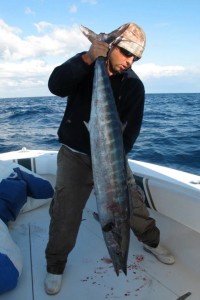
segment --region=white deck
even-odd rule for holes
[[[159,262],[151,255],[145,252],[142,247],[133,234],[131,234],[131,238],[128,262],[128,272],[127,277],[122,273],[117,277],[110,262],[99,224],[93,218],[92,213],[96,206],[94,197],[92,194],[85,210],[76,246],[70,255],[64,276],[63,281],[62,289],[60,293],[54,296],[49,296],[44,293],[43,282],[45,275],[45,258],[44,253],[48,237],[48,228],[49,222],[48,205],[30,212],[20,215],[15,223],[11,224],[10,228],[13,239],[19,246],[22,252],[24,260],[23,272],[20,278],[16,289],[0,296],[1,300],[12,300],[19,299],[33,300],[60,299],[81,300],[126,299],[153,300],[175,300],[189,291],[193,294],[186,299],[196,300],[200,300],[200,286],[199,282],[200,274],[200,236],[197,232],[155,212],[151,212],[153,216],[157,221],[157,224],[161,231],[161,240],[176,255],[176,263],[171,266],[165,265]]]

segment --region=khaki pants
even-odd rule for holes
[[[68,255],[75,245],[78,232],[82,217],[82,213],[86,203],[93,188],[93,180],[91,164],[91,160],[89,156],[79,153],[74,152],[64,146],[62,146],[58,153],[57,164],[57,176],[54,196],[50,208],[51,219],[49,229],[49,240],[46,248],[47,272],[55,274],[62,274],[66,264]],[[159,242],[159,230],[155,224],[155,220],[149,217],[148,211],[144,203],[142,192],[138,189],[131,171],[128,167],[129,177],[129,183],[131,196],[130,205],[130,227],[139,240],[151,246],[156,247]]]

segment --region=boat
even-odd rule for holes
[[[145,191],[145,200],[151,215],[156,221],[161,233],[161,242],[177,257],[174,265],[166,265],[161,263],[152,255],[144,251],[141,243],[131,233],[128,261],[128,271],[126,276],[121,272],[117,278],[107,251],[99,223],[95,220],[93,213],[97,210],[94,192],[92,192],[85,207],[82,221],[76,245],[69,257],[68,262],[63,278],[62,289],[57,295],[49,296],[45,293],[43,284],[46,272],[46,265],[44,252],[48,238],[48,230],[50,217],[48,212],[50,200],[37,203],[37,207],[31,206],[25,211],[21,210],[15,221],[9,222],[8,227],[10,236],[20,249],[22,256],[22,273],[15,288],[1,295],[2,300],[24,299],[29,300],[63,299],[78,300],[84,300],[93,299],[97,300],[110,299],[167,300],[189,299],[200,300],[200,286],[199,282],[200,274],[200,176],[157,165],[129,159],[129,164],[135,175],[138,184]],[[50,182],[53,188],[55,183],[57,151],[45,150],[31,150],[23,148],[18,151],[14,151],[0,154],[0,176],[6,178],[11,168],[19,167],[28,172],[39,176]]]

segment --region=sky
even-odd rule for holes
[[[0,0],[0,98],[47,96],[51,95],[47,85],[49,76],[55,67],[61,64],[77,53],[89,49],[90,43],[80,31],[80,25],[84,25],[97,33],[103,32],[107,33],[130,21],[136,23],[144,29],[147,37],[146,49],[141,60],[133,64],[132,68],[136,72],[143,82],[147,93],[200,93],[200,0],[194,0],[86,0]]]

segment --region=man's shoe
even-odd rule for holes
[[[60,291],[62,282],[62,274],[55,274],[47,273],[44,283],[45,288],[45,292],[50,295],[52,295],[56,294]]]
[[[159,244],[156,248],[151,247],[145,244],[143,244],[143,246],[144,250],[152,254],[161,262],[169,265],[174,264],[175,260],[175,257],[170,253],[168,249],[167,249],[163,246]]]

